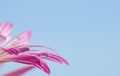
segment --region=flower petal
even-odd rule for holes
[[[42,70],[48,74],[50,74],[50,70],[46,63],[40,59],[34,56],[30,55],[18,55],[18,56],[10,58],[7,58],[4,60],[8,61],[21,63],[26,64],[33,65]]]
[[[5,76],[20,76],[27,72],[28,71],[34,68],[34,66],[28,66],[24,67],[14,71],[4,75]]]
[[[13,25],[11,23],[7,22],[3,22],[1,26],[0,27],[0,45],[4,44],[6,42],[10,39],[11,36],[9,35],[11,32],[13,28]]]
[[[70,64],[63,58],[59,55],[54,53],[42,51],[37,51],[33,50],[35,51],[28,51],[22,54],[28,54],[37,56],[37,57],[49,60],[59,63],[64,63],[68,65]]]
[[[0,28],[0,34],[6,36],[8,36],[12,30],[13,29],[13,25],[11,23],[7,22],[3,22]]]
[[[52,54],[48,54],[48,57],[46,59],[50,60],[50,58],[53,59],[57,59],[66,64],[69,65],[69,64],[65,59],[58,55]]]
[[[31,50],[27,47],[22,47],[20,48],[15,47],[11,48],[4,48],[3,51],[4,49],[7,53],[12,54],[16,54],[17,55],[22,52],[28,51]]]
[[[20,45],[26,44],[29,40],[31,37],[31,31],[27,31],[25,32],[14,39],[9,42],[6,46],[15,46],[13,47]]]
[[[23,45],[15,46],[17,47],[29,47],[27,48],[37,47],[44,48],[50,50],[52,52],[58,53],[57,52],[57,51],[50,47],[42,45],[36,44],[27,44]]]

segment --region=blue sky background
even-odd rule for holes
[[[47,45],[54,48],[65,58],[70,62],[70,66],[62,65],[56,63],[50,62],[48,62],[49,65],[51,69],[51,74],[50,76],[99,76],[120,76],[120,1],[118,0],[0,0],[0,22],[7,21],[13,23],[15,28],[13,32],[13,36],[15,36],[23,32],[23,31],[31,29],[33,31],[33,35],[31,41],[29,42],[36,43]],[[13,70],[16,68],[19,68],[24,65],[12,63],[7,63],[0,72],[1,75],[6,72]],[[49,76],[38,69],[36,69],[24,75],[25,76]]]

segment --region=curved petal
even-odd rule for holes
[[[59,63],[64,63],[68,65],[70,64],[63,58],[59,55],[54,53],[42,51],[28,51],[24,53],[21,54],[27,54],[34,55],[40,58],[49,60]]]
[[[33,66],[27,66],[22,68],[21,68],[12,72],[8,73],[2,76],[20,76],[29,71],[33,69],[35,67]]]
[[[11,23],[7,22],[3,22],[0,28],[0,34],[6,36],[8,36],[12,30],[13,29],[13,25]]]
[[[29,31],[31,30],[27,31],[23,33],[14,39],[9,42],[6,46],[14,46],[14,47],[19,45],[23,45],[27,43],[31,37],[31,31]]]
[[[44,48],[50,50],[52,52],[53,52],[57,53],[57,51],[50,47],[44,45],[34,44],[27,44],[23,45],[15,46],[17,47],[29,47],[27,48],[37,47]]]
[[[1,26],[0,27],[0,45],[1,45],[8,41],[10,38],[11,37],[10,34],[13,28],[13,25],[11,23],[7,22],[3,22]]]
[[[26,64],[33,65],[40,69],[44,71],[45,73],[50,74],[50,70],[46,63],[42,60],[34,56],[30,55],[19,55],[15,57],[8,58],[4,59],[7,61],[16,62]]]
[[[26,47],[16,48],[18,47],[15,47],[11,48],[3,48],[3,51],[4,49],[7,53],[12,54],[18,55],[18,54],[22,52],[29,51],[30,49]]]
[[[69,64],[65,59],[58,55],[52,54],[48,54],[48,57],[46,59],[50,60],[55,59],[57,59],[66,64],[69,65]]]

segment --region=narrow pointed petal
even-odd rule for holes
[[[57,59],[66,64],[69,65],[69,64],[65,59],[58,55],[53,54],[49,54],[48,56],[48,60],[50,58]],[[46,57],[46,59],[47,59],[47,58]]]
[[[70,65],[69,64],[65,59],[58,55],[52,54],[48,54],[47,56],[45,55],[42,56],[42,58],[53,61],[59,63],[65,63],[66,65]]]
[[[7,22],[3,22],[0,28],[0,34],[5,36],[9,35],[13,28],[13,25],[11,23]]]
[[[23,68],[21,68],[19,69],[9,73],[4,75],[5,76],[20,76],[29,71],[33,69],[35,67],[33,66],[27,66]]]
[[[69,65],[69,63],[63,58],[59,55],[55,53],[48,52],[42,51],[28,51],[24,53],[27,54],[38,56],[37,57],[49,60],[59,63],[66,63],[64,64]]]
[[[29,31],[31,30],[27,31],[22,34],[18,37],[18,42],[21,43],[26,43],[30,40],[31,36],[31,31]]]
[[[34,65],[37,67],[42,69],[40,70],[42,70],[49,75],[50,74],[50,70],[47,64],[42,60],[40,60],[41,66],[37,64]]]
[[[22,47],[20,48],[14,47],[12,48],[6,48],[8,49],[4,48],[4,49],[7,53],[12,54],[18,55],[18,54],[22,52],[28,51],[31,50],[27,47]]]
[[[44,45],[34,44],[28,44],[24,45],[16,46],[18,47],[30,47],[28,48],[37,47],[44,48],[50,50],[52,52],[58,53],[57,52],[57,51],[50,47]]]
[[[48,53],[44,53],[46,52],[39,54],[36,55],[39,56],[41,58],[49,60],[62,64],[62,61],[58,58],[50,56],[50,54]]]
[[[31,36],[31,31],[27,31],[23,33],[14,39],[9,42],[6,46],[13,46],[24,45],[25,44],[30,40]]]
[[[46,63],[38,58],[34,56],[30,55],[20,55],[15,57],[9,58],[4,59],[7,61],[8,61],[21,63],[26,64],[33,65],[40,69],[44,71],[45,73],[50,74],[50,70]]]
[[[4,44],[4,43],[10,39],[10,34],[13,28],[13,25],[12,24],[7,22],[3,22],[1,26],[0,27],[0,45]]]

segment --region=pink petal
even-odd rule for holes
[[[41,66],[40,66],[37,64],[35,64],[36,67],[41,68],[41,71],[42,69],[45,73],[50,74],[50,70],[47,64],[42,60],[40,60]]]
[[[9,73],[4,75],[5,76],[20,76],[27,72],[28,71],[34,68],[34,66],[29,66],[22,68]]]
[[[28,71],[34,68],[34,66],[29,66],[22,68],[9,73],[4,75],[5,76],[20,76],[27,72]]]
[[[17,38],[19,39],[18,42],[21,43],[27,43],[31,37],[31,31],[29,31],[31,30],[27,31],[22,34]]]
[[[31,31],[27,31],[23,33],[16,38],[9,42],[6,46],[13,46],[24,45],[25,44],[30,40],[31,36]]]
[[[10,58],[6,58],[6,61],[10,61],[15,62],[26,64],[33,65],[37,67],[42,70],[48,74],[50,74],[50,70],[46,63],[38,58],[34,56],[30,55],[19,55],[16,57]]]
[[[70,64],[65,60],[65,59],[58,55],[53,54],[49,54],[48,56],[48,60],[50,58],[56,59],[55,58],[68,65]],[[47,58],[46,57],[46,59],[47,59]]]
[[[10,36],[9,34],[10,34],[13,28],[13,25],[12,24],[7,22],[3,22],[1,26],[0,27],[0,45],[4,43],[9,40]]]
[[[41,58],[53,61],[59,63],[63,64],[62,63],[62,61],[58,58],[56,58],[49,55],[51,54],[45,53],[41,53],[39,54],[35,54]]]
[[[5,36],[9,35],[13,28],[13,25],[11,23],[7,22],[3,22],[0,28],[0,34]]]
[[[12,48],[6,48],[2,49],[4,50],[10,54],[16,54],[17,55],[22,52],[28,51],[31,50],[27,47],[22,47],[20,48],[14,47]]]
[[[64,63],[68,65],[70,64],[65,60],[65,59],[58,55],[52,54],[48,54],[47,56],[43,54],[42,58],[43,57],[45,59],[49,60],[60,63]]]
[[[57,54],[49,52],[41,51],[28,51],[24,53],[27,54],[38,56],[37,57],[49,60],[59,63],[64,63],[68,65],[70,64],[63,58]]]
[[[24,45],[16,46],[18,47],[30,47],[28,48],[33,47],[38,47],[47,49],[51,51],[55,52],[57,51],[52,48],[47,46],[36,44],[28,44]]]

